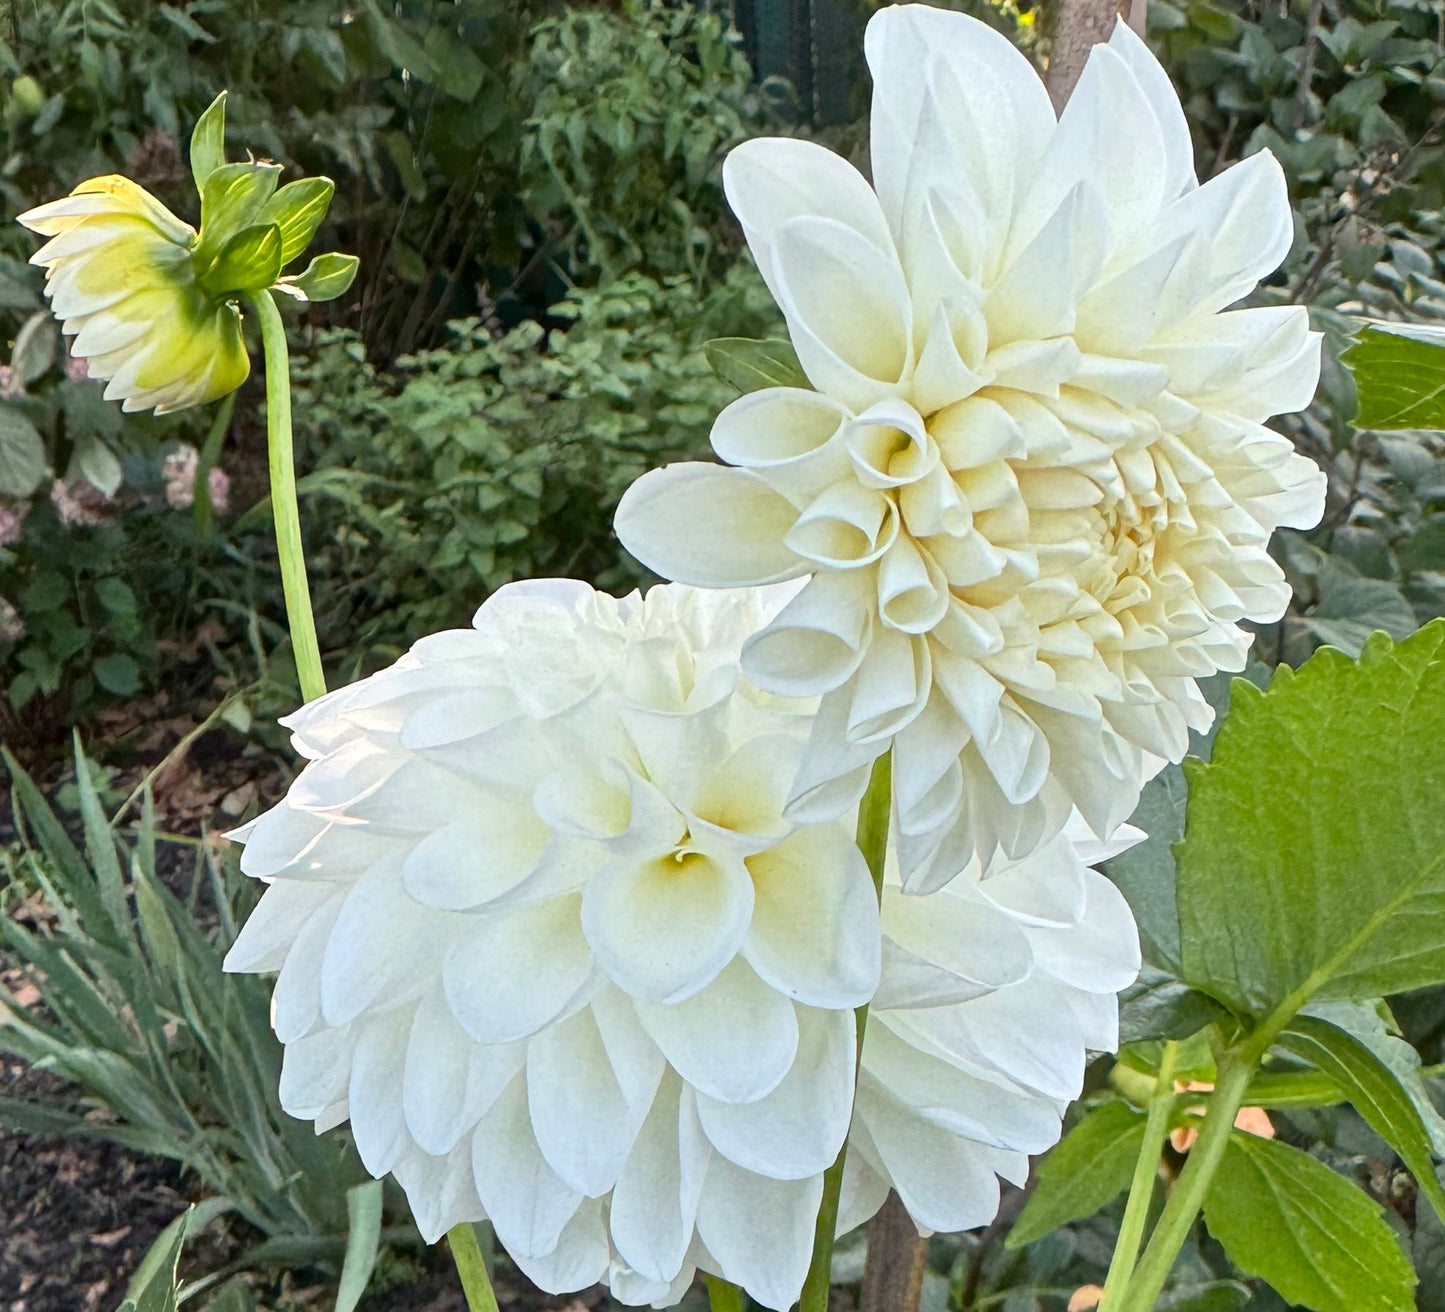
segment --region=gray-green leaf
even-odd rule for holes
[[[41,436],[31,423],[13,406],[0,403],[0,497],[23,498],[34,492],[46,474],[46,452]]]
[[[1360,1189],[1306,1153],[1282,1143],[1238,1132],[1231,1137],[1205,1203],[1204,1214],[1211,1234],[1222,1243],[1231,1261],[1245,1273],[1265,1279],[1287,1302],[1321,1312],[1413,1312],[1415,1276],[1379,1206]]]

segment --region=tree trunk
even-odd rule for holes
[[[890,1192],[883,1206],[867,1227],[867,1258],[860,1296],[860,1312],[915,1312],[919,1307],[926,1262],[927,1240],[921,1237],[896,1193]]]
[[[1130,0],[1119,3],[1115,0],[1058,0],[1054,23],[1052,46],[1045,82],[1056,111],[1062,109],[1083,71],[1089,52],[1094,44],[1109,40],[1121,11],[1128,15],[1134,7]]]

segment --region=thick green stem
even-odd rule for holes
[[[745,1312],[748,1305],[746,1297],[742,1290],[716,1276],[708,1275],[706,1279],[710,1312]]]
[[[500,1312],[487,1270],[487,1266],[476,1237],[474,1225],[464,1222],[452,1228],[446,1235],[470,1312]]]
[[[1174,1105],[1174,1076],[1177,1060],[1177,1042],[1166,1042],[1153,1089],[1149,1098],[1143,1142],[1136,1162],[1121,1228],[1109,1269],[1100,1312],[1114,1312],[1133,1272],[1143,1238],[1153,1198],[1160,1160]]]
[[[828,1312],[830,1276],[847,1147],[846,1140],[834,1162],[824,1175],[823,1192],[816,1224],[812,1257],[799,1305],[799,1312]],[[865,860],[880,900],[886,859],[891,813],[891,750],[875,761],[866,791],[859,807],[856,834],[857,845]],[[868,1008],[866,1004],[856,1010],[857,1059],[861,1062]]]
[[[1215,1088],[1209,1099],[1208,1112],[1180,1176],[1143,1255],[1113,1312],[1151,1312],[1200,1210],[1227,1146],[1239,1111],[1264,1048],[1252,1042],[1241,1051],[1224,1053],[1219,1062]]]
[[[310,600],[297,499],[292,432],[288,350],[283,322],[270,292],[263,291],[247,299],[259,322],[265,361],[270,492],[289,628],[303,701],[310,701],[324,694],[326,689]]]

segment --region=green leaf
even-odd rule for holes
[[[128,696],[134,694],[140,686],[140,670],[134,658],[122,653],[113,653],[96,660],[92,668],[96,680],[104,689],[118,696]]]
[[[1272,1140],[1235,1132],[1229,1142],[1205,1202],[1204,1213],[1211,1234],[1220,1241],[1231,1261],[1244,1273],[1265,1279],[1287,1302],[1321,1312],[1414,1312],[1414,1274],[1379,1206],[1360,1189],[1303,1151]]]
[[[176,1312],[178,1287],[177,1270],[188,1226],[195,1207],[188,1207],[186,1211],[174,1219],[160,1234],[145,1255],[130,1282],[119,1312]]]
[[[810,386],[791,343],[782,339],[717,338],[707,342],[703,348],[709,364],[718,377],[744,393],[775,386],[805,388]]]
[[[315,257],[300,275],[282,280],[281,287],[294,289],[301,299],[313,302],[329,301],[343,295],[352,285],[359,267],[358,257],[332,252]]]
[[[234,236],[257,223],[262,209],[275,193],[280,172],[280,165],[248,162],[222,165],[215,168],[201,185],[202,221],[199,242],[193,257],[196,269],[204,276]]]
[[[1128,1187],[1143,1140],[1146,1117],[1122,1101],[1111,1101],[1087,1113],[1043,1160],[1037,1170],[1037,1182],[1028,1202],[1007,1237],[1007,1247],[1016,1248],[1034,1242],[1070,1221],[1093,1215]]]
[[[282,266],[283,238],[281,228],[275,223],[262,223],[243,229],[228,240],[215,261],[200,281],[206,291],[216,297],[260,290],[271,286],[279,276]]]
[[[1341,357],[1354,374],[1359,400],[1356,426],[1369,429],[1445,429],[1445,330],[1418,325],[1378,323],[1366,327]]]
[[[137,613],[138,605],[136,596],[132,588],[117,576],[100,579],[95,585],[95,595],[100,604],[110,613],[119,616],[132,616]]]
[[[31,423],[13,406],[0,403],[0,496],[17,499],[27,497],[35,491],[47,472],[45,447],[40,435]]]
[[[198,192],[204,197],[203,185],[214,172],[225,164],[225,133],[227,92],[223,90],[219,93],[197,121],[190,142],[190,166]]]
[[[304,251],[328,211],[335,189],[334,184],[329,178],[319,177],[299,180],[281,187],[261,209],[258,222],[277,224],[281,233],[281,266],[286,266]]]
[[[1341,561],[1328,558],[1319,576],[1320,593],[1318,603],[1302,620],[1320,642],[1335,646],[1352,656],[1357,656],[1372,633],[1383,630],[1396,640],[1405,639],[1416,627],[1416,617],[1413,609],[1396,584],[1387,580],[1363,577]]]
[[[1209,1025],[1226,1017],[1228,1013],[1211,998],[1146,963],[1135,983],[1120,995],[1120,1044],[1126,1044],[1146,1040],[1181,1040],[1191,1037]]]
[[[206,1312],[255,1312],[256,1304],[255,1294],[250,1285],[239,1277],[234,1277],[225,1283],[206,1305]]]
[[[83,432],[77,439],[68,470],[68,475],[72,480],[77,476],[82,477],[106,497],[111,497],[118,491],[123,477],[123,471],[120,461],[102,439],[93,433]]]
[[[1423,1119],[1398,1077],[1364,1044],[1344,1030],[1318,1017],[1298,1016],[1278,1038],[1279,1046],[1308,1062],[1330,1077],[1365,1121],[1395,1150],[1440,1218],[1445,1221],[1445,1192],[1436,1178],[1429,1133]]]
[[[1324,647],[1297,671],[1281,666],[1266,693],[1236,680],[1231,712],[1218,733],[1211,762],[1186,762],[1190,799],[1186,835],[1177,848],[1183,979],[1243,1015],[1262,1018],[1283,1005],[1291,1014],[1310,1000],[1373,998],[1445,981],[1445,807],[1440,806],[1439,783],[1445,772],[1445,621],[1435,621],[1398,646],[1379,633],[1367,643],[1358,662]]]
[[[1229,1280],[1202,1285],[1183,1286],[1172,1290],[1162,1298],[1159,1304],[1159,1312],[1233,1312],[1249,1303],[1251,1296],[1251,1290],[1241,1282]]]
[[[1106,862],[1104,872],[1124,894],[1137,920],[1145,962],[1168,976],[1180,975],[1180,949],[1174,845],[1184,835],[1189,786],[1180,765],[1168,765],[1146,785],[1130,821],[1148,837]],[[1216,714],[1209,731],[1190,734],[1189,755],[1208,760],[1215,735],[1230,705],[1231,678],[1225,674],[1200,680],[1199,688]],[[1269,677],[1264,665],[1253,663],[1244,676],[1257,684]],[[1183,1034],[1161,1033],[1146,1037],[1187,1037]]]
[[[24,384],[29,385],[41,377],[51,368],[56,356],[57,337],[54,319],[48,310],[41,309],[26,320],[16,337],[10,363],[12,369]]]
[[[347,1190],[349,1226],[347,1244],[334,1312],[353,1312],[364,1292],[375,1264],[378,1252],[382,1209],[382,1182],[370,1179]]]

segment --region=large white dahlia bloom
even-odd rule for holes
[[[796,823],[782,813],[809,732],[812,706],[764,694],[739,674],[739,649],[795,593],[797,584],[735,593],[668,586],[618,602],[577,583],[515,584],[491,597],[470,629],[431,636],[390,669],[312,703],[287,721],[307,765],[282,803],[244,829],[243,870],[270,884],[226,960],[231,970],[277,971],[273,1022],[283,1043],[282,1106],[324,1128],[348,1118],[367,1169],[398,1177],[429,1240],[459,1221],[487,1217],[524,1273],[553,1293],[605,1282],[624,1303],[676,1303],[699,1266],[742,1285],[761,1305],[786,1309],[797,1297],[808,1263],[823,1173],[855,1126],[844,1224],[866,1218],[891,1182],[929,1229],[979,1224],[997,1207],[995,1172],[1019,1179],[1027,1158],[1056,1139],[1063,1103],[1077,1092],[1086,1048],[1113,1046],[1114,994],[1137,968],[1137,943],[1126,906],[1068,836],[983,880],[976,864],[933,899],[885,889],[883,935],[873,888],[852,840],[851,819]],[[854,1007],[877,997],[856,1109]]]
[[[711,588],[808,577],[807,585],[744,650],[743,667],[761,688],[823,701],[792,800],[795,815],[860,793],[871,760],[891,745],[903,877],[910,890],[937,887],[975,853],[1028,853],[1076,808],[1101,836],[1132,812],[1141,781],[1211,717],[1194,679],[1243,665],[1249,638],[1239,622],[1278,619],[1291,594],[1265,547],[1273,528],[1312,526],[1323,511],[1324,475],[1262,421],[1307,405],[1317,382],[1319,345],[1302,307],[1230,308],[1285,258],[1294,233],[1284,176],[1264,151],[1199,185],[1181,105],[1158,63],[1126,25],[1096,49],[1059,120],[1034,69],[1002,36],[964,15],[908,5],[881,10],[869,23],[865,50],[874,80],[871,187],[847,162],[812,142],[762,138],[735,148],[724,166],[725,188],[813,388],[769,388],[742,397],[718,416],[711,443],[724,464],[684,463],[647,473],[624,496],[615,523],[626,547],[665,577]]]

